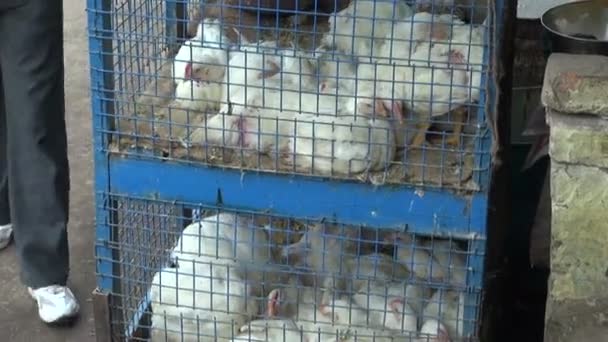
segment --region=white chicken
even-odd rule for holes
[[[465,85],[470,92],[469,97],[469,101],[478,101],[481,89],[481,79],[484,66],[484,50],[487,45],[485,38],[487,27],[485,23],[480,25],[470,25],[459,21],[454,22],[449,35],[451,39],[437,44],[445,51],[449,50],[457,53],[454,60],[455,68],[463,69],[467,71],[467,81]]]
[[[357,70],[356,97],[355,105],[351,110],[362,115],[370,116],[375,114],[381,117],[387,117],[392,114],[402,122],[403,111],[401,102],[405,95],[403,89],[404,85],[399,76],[403,73],[404,67],[383,63],[359,63]]]
[[[314,224],[305,231],[298,242],[283,246],[281,254],[291,265],[304,268],[310,276],[302,279],[303,283],[308,286],[323,284],[330,275],[342,278],[350,272],[348,261],[358,255],[371,253],[374,249],[372,232],[358,227],[343,227],[326,224]],[[345,284],[338,289],[347,290]]]
[[[389,1],[355,0],[350,3],[350,5],[341,11],[331,15],[328,20],[330,28],[328,34],[324,36],[324,44],[328,46],[334,46],[339,50],[358,57],[367,57],[371,56],[371,52],[392,29],[394,22],[399,19],[411,16],[413,12],[410,7],[401,1]]]
[[[219,19],[206,18],[198,26],[196,36],[189,40],[185,41],[174,58],[173,75],[176,83],[182,80],[191,78],[192,71],[195,65],[200,65],[200,70],[201,80],[210,81],[220,81],[225,73],[228,55],[228,49],[233,47],[233,43],[224,33]]]
[[[370,321],[378,317],[368,315],[368,311],[346,297],[331,299],[327,302],[319,301],[321,295],[318,288],[302,287],[301,282],[286,288],[273,290],[269,295],[269,312],[276,314],[280,317],[291,318],[301,330],[302,334],[307,337],[307,341],[318,341],[333,335],[338,331],[346,332],[352,328],[359,329],[369,327],[377,329],[382,328],[382,320]]]
[[[293,133],[293,114],[291,113],[267,109],[226,104],[222,108],[218,114],[208,119],[203,127],[196,128],[182,143],[187,146],[194,145],[200,145],[223,146],[244,149],[242,151],[268,153],[275,155],[286,152],[288,147],[288,136]]]
[[[386,119],[358,119],[350,116],[334,117],[335,113],[328,115],[298,114],[285,108],[283,112],[257,107],[246,107],[238,105],[225,105],[220,113],[208,119],[205,126],[197,128],[183,141],[183,145],[220,145],[228,147],[239,147],[246,150],[264,153],[272,153],[282,156],[287,164],[294,164],[300,169],[313,171],[319,174],[349,174],[380,170],[387,167],[394,158],[395,152],[395,139],[392,126]],[[328,111],[335,109],[335,97],[330,96]],[[304,106],[304,100],[296,101],[292,100],[285,103],[300,106]],[[308,102],[307,106],[317,106],[314,102]],[[322,112],[322,107],[315,107]]]
[[[375,253],[348,260],[349,271],[352,276],[351,283],[356,302],[362,307],[366,307],[367,299],[364,295],[373,294],[385,296],[390,292],[393,296],[404,298],[407,303],[417,314],[421,314],[422,310],[431,294],[429,289],[415,283],[416,277],[413,277],[409,270],[398,262],[395,262],[392,257],[384,254]],[[401,303],[396,302],[397,305]]]
[[[255,320],[248,323],[241,327],[240,331],[237,336],[230,341],[237,342],[263,341],[266,342],[285,342],[289,341],[300,342],[309,342],[303,334],[295,321],[288,319],[266,319],[264,320]]]
[[[246,93],[256,94],[263,87],[268,87],[270,82],[282,90],[288,89],[293,91],[308,90],[316,89],[314,77],[314,65],[304,54],[292,48],[281,48],[275,40],[244,46],[239,50],[231,52],[228,69],[224,78],[224,96],[234,104],[245,104],[242,94],[247,94],[247,98],[254,96]]]
[[[403,69],[408,67],[390,64],[385,60],[380,60],[379,62],[369,63],[359,63],[356,74],[356,81],[354,88],[355,100],[347,103],[347,111],[368,117],[376,116],[382,119],[391,117],[394,119],[392,123],[395,131],[395,144],[400,147],[408,146],[412,139],[406,140],[404,132],[407,123],[403,121],[404,113],[402,102],[406,95],[404,91],[405,85],[400,75],[404,73]]]
[[[233,265],[213,265],[209,263],[191,263],[183,262],[176,268],[166,268],[155,274],[151,285],[150,296],[152,311],[152,342],[169,341],[187,341],[198,341],[205,336],[209,339],[231,337],[234,331],[259,311],[252,288],[233,270]]]
[[[411,18],[395,25],[394,40],[387,36],[371,63],[361,63],[358,68],[357,99],[357,110],[364,112],[371,111],[381,116],[394,115],[401,123],[402,131],[404,112],[401,101],[405,101],[411,113],[410,117],[415,123],[417,134],[406,141],[403,134],[397,134],[397,145],[402,146],[419,147],[425,140],[426,134],[432,123],[431,118],[445,115],[451,111],[453,115],[452,122],[454,127],[452,133],[446,140],[447,145],[458,145],[467,110],[466,105],[479,99],[483,50],[482,35],[484,26],[472,26],[451,15],[433,15],[422,11]]]
[[[443,281],[445,275],[444,270],[438,262],[434,259],[429,250],[416,243],[416,239],[412,235],[405,233],[393,233],[386,236],[386,241],[395,244],[395,259],[422,280],[437,282]]]
[[[427,287],[415,283],[392,281],[388,282],[380,281],[371,281],[360,287],[353,295],[353,300],[360,306],[369,310],[371,315],[378,317],[374,320],[382,319],[381,323],[387,328],[398,331],[415,331],[419,316],[421,316],[424,308],[428,302],[432,291]]]
[[[431,319],[441,322],[450,338],[458,340],[464,336],[464,319],[465,293],[454,291],[438,289],[431,298],[423,311],[423,318],[425,321]],[[431,324],[430,331],[436,334],[442,330],[440,326],[435,325],[434,328]]]
[[[352,93],[355,87],[357,63],[357,59],[351,55],[343,52],[328,49],[325,45],[321,45],[316,49],[314,54],[317,71],[320,83],[325,85],[319,87],[337,88],[341,90],[341,93]]]
[[[417,331],[418,315],[409,303],[407,288],[398,283],[374,281],[359,289],[359,291],[353,295],[353,301],[361,307],[368,310],[369,318],[369,322],[382,326],[388,329],[400,332],[413,332]],[[412,298],[413,302],[423,300],[420,298]]]
[[[468,110],[466,106],[471,103],[478,101],[480,96],[484,46],[483,38],[485,26],[481,25],[477,26],[466,24],[459,20],[454,20],[449,26],[445,27],[444,39],[437,39],[432,46],[428,43],[419,45],[411,61],[411,65],[416,67],[411,68],[403,79],[412,81],[410,86],[406,88],[406,101],[414,112],[424,117],[437,117],[452,111],[452,122],[454,127],[451,135],[445,140],[448,145],[459,145],[464,121]],[[417,124],[418,132],[412,143],[414,147],[419,146],[424,142],[426,133],[431,125],[430,120],[423,120]]]
[[[252,219],[248,217],[222,212],[204,218],[187,226],[183,231],[173,251],[173,256],[183,260],[197,260],[212,261],[216,263],[248,262],[265,263],[269,261],[271,256],[269,243],[263,228],[255,226]]]
[[[435,319],[427,319],[423,324],[420,331],[420,336],[416,342],[450,342],[450,338],[446,328],[442,323]]]
[[[427,248],[431,251],[433,257],[443,270],[444,276],[444,282],[456,286],[466,286],[466,280],[467,271],[466,262],[466,254],[459,248],[455,242],[451,240],[434,239],[432,240],[426,240],[421,242],[421,245]]]
[[[347,260],[347,265],[353,278],[353,288],[357,289],[367,284],[367,280],[390,281],[399,281],[411,278],[411,273],[403,266],[395,261],[388,255],[380,253],[371,253]]]
[[[376,171],[388,168],[395,155],[395,138],[393,128],[389,121],[381,118],[371,119],[366,118],[319,116],[302,114],[295,125],[293,134],[289,137],[288,148],[290,155],[285,161],[289,164],[301,169],[324,175],[341,174],[347,175],[371,171]]]
[[[283,116],[292,118],[300,114],[316,114],[335,117],[336,116],[353,116],[349,110],[352,106],[353,97],[338,91],[338,89],[327,87],[322,83],[318,91],[315,89],[304,89],[297,91],[290,89],[285,83],[281,84],[279,80],[270,78],[264,81],[263,87],[247,87],[231,94],[231,104],[244,104],[248,107],[262,108],[265,110],[274,110],[284,112]]]
[[[218,82],[203,81],[195,79],[178,81],[175,92],[176,103],[182,108],[191,110],[204,112],[209,111],[215,111],[219,109],[222,96],[222,85]],[[199,72],[199,67],[194,67],[197,69],[195,73]]]
[[[354,331],[371,331],[375,328],[366,328],[367,322],[367,312],[348,299],[337,299],[326,305],[320,305],[315,301],[318,296],[318,291],[310,287],[303,287],[301,283],[290,283],[289,287],[272,290],[268,297],[268,318],[263,320],[256,320],[248,323],[241,327],[241,333],[235,341],[249,341],[245,339],[251,336],[253,341],[269,341],[273,342],[296,341],[310,342],[333,341],[332,337],[337,335],[343,338],[350,337]],[[376,336],[387,335],[376,327],[374,332]]]
[[[352,289],[345,292],[354,291],[353,300],[353,312],[349,313],[344,298],[336,299],[327,294],[327,282],[322,283],[325,288],[306,286],[298,279],[297,281],[290,280],[290,285],[283,289],[275,289],[270,293],[267,311],[271,317],[278,315],[283,318],[288,317],[296,319],[300,323],[307,321],[324,320],[330,312],[333,305],[338,306],[342,305],[342,308],[336,308],[339,316],[344,317],[348,314],[354,315],[356,321],[365,326],[382,327],[399,331],[416,331],[416,314],[410,307],[407,301],[427,300],[412,286],[387,285],[389,280],[395,278],[406,278],[409,273],[396,263],[393,268],[387,265],[389,257],[382,258],[379,253],[376,258],[366,255],[361,257],[364,261],[356,263],[352,261],[360,258],[347,258],[345,266],[347,270],[342,273],[352,275]],[[363,280],[364,275],[371,277],[377,276],[380,280],[371,282],[371,286],[364,286],[370,282]],[[309,259],[308,264],[316,264],[319,260],[312,253],[307,255]],[[321,243],[314,237],[308,242],[314,244]],[[288,254],[287,257],[295,258],[297,254]],[[322,279],[309,281],[309,283],[314,283]],[[388,293],[382,292],[389,286]],[[292,253],[299,253],[300,251],[291,250]],[[291,247],[299,249],[302,245]],[[356,276],[359,271],[361,276]],[[376,262],[370,261],[375,258]]]
[[[392,32],[387,32],[382,44],[377,49],[373,51],[372,60],[379,61],[390,61],[395,64],[400,65],[408,65],[414,51],[416,51],[418,44],[425,42],[429,43],[437,41],[444,41],[450,39],[451,26],[456,24],[463,25],[464,23],[458,17],[447,14],[440,15],[436,15],[426,12],[419,12],[414,15],[396,23]]]
[[[427,131],[431,124],[430,117],[445,114],[451,109],[462,104],[466,97],[465,90],[461,86],[465,80],[466,74],[462,72],[458,73],[449,68],[448,56],[438,56],[438,49],[432,48],[437,54],[431,55],[433,62],[428,61],[429,53],[424,49],[429,43],[421,43],[412,55],[412,59],[409,66],[383,63],[373,64],[360,64],[358,70],[358,76],[360,80],[357,85],[357,110],[364,114],[372,112],[382,117],[387,117],[392,114],[403,127],[404,115],[402,101],[406,102],[413,113],[420,133],[411,139],[405,140],[400,136],[396,143],[400,146],[419,147],[423,142]],[[422,66],[420,60],[425,57],[426,65]],[[456,139],[460,137],[457,131]]]
[[[220,213],[204,218],[199,222],[192,223],[185,228],[172,254],[176,264],[189,263],[212,262],[216,265],[234,265],[234,270],[242,279],[246,279],[255,294],[263,291],[264,281],[271,281],[277,274],[271,263],[271,247],[263,228],[255,226],[251,218],[227,213]]]
[[[217,111],[224,96],[224,89],[221,84],[225,74],[228,55],[227,47],[231,48],[229,38],[222,32],[220,21],[216,19],[206,19],[198,25],[197,35],[190,40],[186,41],[175,56],[173,64],[173,75],[176,86],[175,92],[176,104],[180,108],[204,112],[209,111]]]

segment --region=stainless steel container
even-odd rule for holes
[[[593,54],[608,55],[608,0],[588,0],[564,4],[550,9],[543,14],[541,18],[542,23],[547,33],[550,48],[552,52],[558,52],[580,54]]]

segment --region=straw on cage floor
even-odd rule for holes
[[[120,113],[134,113],[133,116],[117,116],[116,136],[109,149],[113,152],[121,154],[135,154],[146,151],[160,157],[179,161],[198,162],[236,169],[264,170],[281,173],[289,173],[312,174],[309,170],[301,169],[287,164],[281,159],[262,154],[244,152],[223,147],[209,147],[193,146],[186,148],[181,145],[179,137],[183,136],[187,129],[191,132],[194,127],[204,125],[206,115],[215,113],[198,112],[181,107],[179,101],[173,101],[172,56],[168,52],[155,61],[157,68],[155,75],[145,75],[152,78],[140,94],[128,94],[117,102],[121,107]],[[472,179],[474,164],[474,139],[472,135],[462,136],[462,144],[457,148],[449,148],[441,147],[441,141],[431,142],[424,147],[410,150],[397,150],[397,159],[380,171],[350,175],[329,175],[344,179],[351,179],[378,184],[404,184],[439,186],[465,192],[478,190],[478,186]],[[280,18],[278,30],[276,20],[260,23],[268,28],[260,28],[254,32],[250,32],[249,36],[261,35],[264,40],[278,40],[283,47],[291,45],[311,51],[321,43],[321,36],[329,30],[326,23],[311,16],[303,16],[295,21],[294,17]],[[466,126],[473,127],[470,121]]]

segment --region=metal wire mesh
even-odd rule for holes
[[[118,255],[112,261],[121,272],[106,275],[119,278],[119,284],[112,293],[112,329],[117,340],[187,341],[447,341],[476,340],[482,288],[470,285],[470,278],[483,270],[473,268],[473,259],[483,258],[483,253],[473,247],[478,240],[449,236],[435,237],[418,235],[402,230],[347,226],[334,222],[284,217],[249,211],[234,211],[223,208],[112,195],[115,239],[109,246]],[[195,209],[201,216],[200,220],[191,222],[182,213]]]
[[[98,245],[112,250],[113,258],[108,261],[114,265],[104,276],[112,278],[114,283],[112,315],[115,319],[112,323],[113,334],[118,337],[125,336],[127,331],[132,331],[136,328],[137,322],[133,320],[140,307],[154,274],[153,270],[165,264],[167,255],[163,251],[170,250],[175,243],[175,235],[181,231],[182,216],[178,207],[163,203],[156,203],[149,201],[142,201],[126,198],[110,198],[112,204],[108,207],[104,206],[105,201],[99,200],[97,204],[104,207],[97,209],[106,210],[111,209],[110,213],[114,218],[111,225],[113,240],[109,241],[98,241]],[[102,262],[101,257],[97,254],[97,259]],[[99,194],[101,198],[106,194]]]
[[[109,13],[98,13],[111,16],[112,46],[114,89],[108,95],[114,103],[114,111],[100,114],[111,119],[116,125],[101,129],[112,138],[104,149],[118,154],[240,169],[351,179],[378,184],[411,184],[471,191],[483,189],[475,174],[490,172],[481,160],[489,155],[489,145],[481,142],[489,137],[485,119],[488,109],[485,92],[494,71],[490,64],[493,40],[490,0],[464,1],[380,1],[356,0],[325,12],[318,10],[322,1],[314,2],[309,9],[257,12],[239,1],[173,1],[161,2],[114,0]]]

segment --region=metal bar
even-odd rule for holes
[[[125,322],[128,324],[124,333],[127,338],[132,338],[137,332],[140,327],[140,322],[144,319],[147,312],[147,308],[149,307],[151,302],[147,293],[140,302],[130,319]]]
[[[424,191],[409,187],[374,187],[368,184],[343,182],[335,183],[313,178],[299,177],[289,177],[258,173],[246,173],[233,170],[224,170],[191,166],[169,162],[160,164],[152,160],[121,158],[112,159],[111,167],[111,187],[116,193],[147,198],[175,200],[212,205],[216,205],[219,192],[224,205],[236,208],[266,210],[277,214],[311,218],[335,218],[346,224],[364,225],[389,228],[403,228],[406,223],[411,231],[434,234],[449,233],[453,235],[463,234],[469,237],[485,234],[487,195],[483,194],[460,196],[444,191]]]
[[[470,245],[467,264],[468,268],[467,275],[467,283],[469,291],[467,292],[464,309],[464,336],[477,336],[480,318],[480,308],[481,300],[479,296],[480,291],[483,287],[484,260],[486,240],[477,240],[471,242]]]
[[[95,336],[97,342],[111,342],[111,326],[110,322],[111,322],[109,302],[110,295],[97,289],[92,292],[93,307],[95,320]]]
[[[104,133],[113,130],[115,124],[111,116],[115,113],[113,98],[114,82],[114,63],[112,53],[113,49],[112,12],[112,0],[87,0],[89,48],[91,76],[91,100],[95,179],[95,193],[110,193],[109,174],[109,158],[106,149],[112,138],[110,134]],[[106,196],[100,195],[95,197],[97,203],[96,208],[96,242],[95,247],[98,290],[105,293],[111,293],[120,287],[116,280],[118,274],[115,260],[119,260],[118,251],[110,247],[116,235],[113,226],[113,202]],[[106,324],[111,335],[112,327],[105,317],[100,317],[95,319],[100,321],[96,326],[96,332],[100,324]],[[120,319],[120,313],[116,312],[117,319]],[[104,330],[99,331],[103,336]]]
[[[177,43],[182,44],[187,37],[188,20],[190,19],[188,16],[188,7],[192,5],[186,1],[177,1],[175,7],[176,7],[177,31]]]
[[[89,47],[91,75],[91,99],[95,176],[95,193],[110,192],[109,175],[109,159],[104,147],[108,145],[110,139],[109,135],[102,133],[109,130],[113,123],[110,117],[114,112],[114,107],[112,102],[113,76],[111,16],[112,0],[87,0],[89,36]],[[102,243],[96,247],[97,265],[97,283],[100,290],[105,291],[112,291],[112,261],[112,250]],[[102,206],[96,206],[96,239],[100,242],[110,242],[112,238],[109,204],[105,198],[97,197],[96,201],[104,201]]]
[[[177,5],[178,1],[174,0],[165,0],[165,32],[166,46],[169,48],[175,47],[177,43],[178,33],[177,10]]]
[[[493,114],[495,99],[496,80],[493,73],[482,73],[481,82],[480,101],[477,113],[478,130],[474,141],[475,163],[476,167],[473,174],[473,178],[483,191],[487,191],[490,177],[491,159],[492,137],[491,131],[492,127],[489,127],[487,117]],[[487,67],[491,64],[495,50],[493,35],[495,31],[496,19],[494,15],[495,12],[494,5],[489,5],[488,10],[484,42],[485,46],[483,60],[483,65]]]

